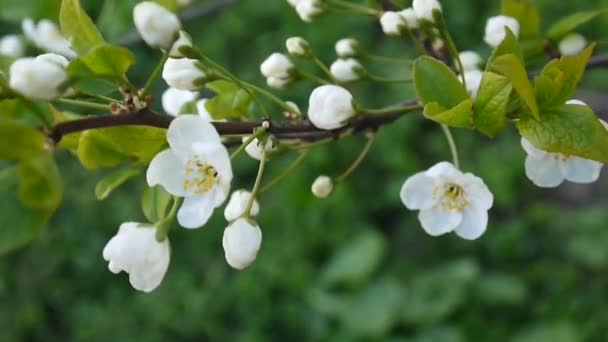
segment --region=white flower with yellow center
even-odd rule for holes
[[[418,217],[424,230],[432,236],[439,236],[453,231],[462,238],[472,240],[479,238],[486,230],[488,221],[487,211],[493,206],[493,196],[481,178],[469,173],[463,173],[448,162],[440,162],[426,171],[418,173],[407,179],[402,187],[400,195],[403,203],[409,210],[420,210]]]
[[[149,186],[162,185],[171,196],[184,197],[184,202],[177,214],[177,218],[180,225],[186,228],[197,228],[203,226],[211,216],[213,210],[221,205],[228,196],[233,175],[228,152],[225,146],[221,142],[220,137],[214,126],[197,115],[179,115],[171,124],[167,132],[167,139],[170,147],[156,155],[151,162],[147,171],[147,181]]]

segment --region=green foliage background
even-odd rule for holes
[[[555,190],[537,189],[526,179],[523,168],[524,153],[514,128],[494,141],[466,130],[456,132],[465,168],[483,178],[496,196],[487,233],[480,239],[471,243],[452,236],[433,238],[422,232],[414,212],[406,211],[399,199],[399,187],[408,176],[450,156],[439,128],[421,117],[407,117],[381,131],[367,163],[326,201],[314,199],[308,188],[318,173],[338,174],[355,158],[363,142],[361,137],[349,138],[330,147],[314,148],[310,160],[277,189],[263,196],[259,222],[265,234],[262,249],[256,262],[244,272],[233,271],[224,261],[221,240],[225,222],[219,209],[206,227],[193,231],[175,228],[170,235],[173,249],[171,266],[161,287],[151,294],[139,294],[130,287],[124,273],[117,277],[108,271],[100,251],[122,221],[143,221],[138,198],[143,189],[143,176],[131,181],[105,201],[96,202],[93,188],[105,171],[88,174],[69,153],[59,155],[66,188],[63,204],[43,234],[29,246],[0,258],[0,341],[175,341],[179,340],[250,341],[284,340],[455,341],[605,341],[608,336],[608,225],[606,178],[590,186],[565,185]],[[221,13],[185,26],[204,52],[245,79],[263,83],[257,66],[271,52],[284,49],[284,39],[296,34],[306,38],[327,63],[334,59],[333,44],[337,39],[352,35],[373,53],[390,55],[409,54],[402,41],[384,38],[375,20],[335,15],[319,18],[313,26],[302,23],[285,1],[243,1]],[[482,41],[485,18],[498,12],[498,1],[479,0],[443,1],[446,17],[460,47],[489,53]],[[108,40],[115,42],[131,31],[132,0],[82,1]],[[0,33],[16,32],[23,16],[56,17],[59,0],[0,0]],[[353,90],[367,107],[387,105],[411,97],[413,92],[407,87],[354,86]],[[608,0],[581,0],[574,2],[538,1],[544,26],[573,11],[608,8]],[[132,79],[142,84],[160,55],[143,45],[138,45]],[[251,186],[257,164],[243,157],[234,166],[237,177],[235,188]],[[607,71],[592,71],[582,88],[598,91],[608,91]],[[584,34],[605,43],[608,31],[605,16],[584,27]],[[305,107],[311,84],[300,84],[281,94]],[[284,156],[270,163],[270,172],[276,174],[294,156]],[[377,66],[372,70],[387,75],[405,71],[387,70]],[[165,86],[160,81],[155,90],[158,96]],[[16,216],[6,222],[16,222],[23,218]]]

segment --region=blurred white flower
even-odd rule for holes
[[[520,25],[516,18],[501,15],[497,15],[488,19],[486,24],[484,41],[489,45],[494,48],[498,46],[505,39],[506,35],[506,29],[507,27],[514,33],[515,37],[519,36],[520,29]]]
[[[180,50],[183,47],[192,47],[192,42],[190,37],[183,31],[179,31],[179,35],[178,38],[173,44],[169,53],[169,56],[173,58],[179,58],[184,57]]]
[[[127,222],[120,225],[117,233],[106,245],[103,250],[103,257],[108,263],[108,267],[110,271],[116,274],[124,271],[129,274],[129,280],[132,286],[137,290],[145,292],[150,292],[157,288],[161,283],[168,268],[170,259],[170,246],[168,238],[159,243],[156,239],[156,230],[153,225],[133,222]]]
[[[584,36],[577,33],[571,33],[562,39],[559,43],[559,50],[560,54],[564,56],[568,56],[577,55],[585,49],[588,43]]]
[[[345,59],[339,59],[332,63],[330,67],[331,73],[336,80],[341,83],[346,83],[355,81],[360,80],[365,72],[363,67],[356,59],[352,58]]]
[[[400,35],[406,26],[405,19],[397,12],[390,11],[386,11],[380,18],[380,22],[383,32],[387,35]]]
[[[235,190],[231,195],[227,205],[225,208],[224,215],[227,221],[231,222],[245,215],[246,210],[248,204],[251,197],[251,193],[246,190]],[[259,205],[258,201],[254,199],[253,204],[250,211],[250,216],[257,216],[259,212]]]
[[[261,142],[255,137],[245,148],[246,153],[252,158],[256,160],[261,160],[262,156],[263,148],[266,152],[270,152],[274,151],[275,147],[274,143],[271,138],[267,139],[267,140],[263,147]],[[244,136],[242,139],[243,144],[247,139],[248,140],[250,136]]]
[[[326,198],[333,192],[334,184],[332,180],[329,176],[325,175],[321,175],[316,178],[311,187],[312,194],[316,197],[322,199]]]
[[[342,127],[347,124],[348,120],[353,117],[356,113],[353,103],[353,99],[352,95],[349,91],[342,87],[334,85],[324,85],[314,89],[310,96],[309,101],[308,117],[312,124],[321,129],[330,130],[336,129]]]
[[[209,122],[214,121],[212,116],[208,111],[206,108],[206,104],[209,99],[201,99],[196,102],[196,104],[197,112],[202,119]]]
[[[275,89],[279,89],[280,90],[285,88],[292,82],[292,78],[286,78],[268,77],[266,80],[268,86]]]
[[[405,22],[407,27],[412,30],[417,29],[421,26],[420,25],[418,21],[418,18],[415,13],[414,9],[410,7],[403,10],[398,13],[401,15]]]
[[[358,41],[354,39],[350,38],[344,38],[337,41],[335,45],[335,50],[338,57],[343,58],[354,57],[358,55],[360,51],[360,47]]]
[[[178,37],[178,33],[181,28],[181,23],[178,17],[164,7],[152,1],[143,1],[134,6],[133,12],[133,18],[135,26],[142,38],[149,46],[166,50],[170,49],[175,41]]]
[[[305,22],[311,22],[316,16],[320,15],[323,11],[320,0],[301,0],[292,2],[295,3],[295,7],[296,11],[301,19]]]
[[[241,270],[250,265],[256,258],[262,242],[262,234],[261,230],[257,224],[244,218],[240,218],[229,224],[225,230],[223,236],[223,246],[227,263],[232,267],[236,269]]]
[[[178,116],[181,112],[183,106],[187,103],[195,100],[198,94],[199,93],[190,91],[177,89],[170,86],[162,95],[162,106],[165,112],[170,115],[174,116]]]
[[[22,21],[22,29],[26,38],[31,41],[40,49],[50,52],[62,55],[68,58],[74,58],[76,55],[74,51],[70,48],[70,43],[61,33],[55,23],[47,19],[40,20],[36,26],[35,22],[31,19],[27,18]]]
[[[65,68],[69,62],[64,57],[56,54],[48,53],[35,58],[27,57],[18,59],[12,63],[9,69],[9,84],[12,89],[25,97],[30,99],[51,100],[61,97],[65,92],[64,86],[68,78]]]
[[[14,59],[19,58],[23,56],[25,52],[25,46],[22,40],[19,36],[15,35],[6,35],[0,39],[0,54]]]
[[[442,11],[442,6],[438,0],[413,0],[412,6],[418,20],[424,20],[434,22],[434,18],[433,13],[435,10]]]
[[[286,47],[289,54],[296,57],[307,57],[310,53],[310,44],[304,39],[300,37],[292,37],[286,40]]]
[[[466,89],[469,94],[473,100],[475,100],[483,77],[483,72],[479,70],[469,70],[464,72],[464,76],[466,85]],[[462,82],[462,78],[459,74],[458,80]]]
[[[233,175],[228,150],[221,142],[220,137],[214,126],[197,115],[181,115],[172,121],[167,132],[167,138],[170,148],[162,151],[153,158],[147,170],[147,182],[150,187],[160,184],[171,195],[184,198],[184,202],[176,215],[180,225],[186,228],[197,228],[203,226],[211,216],[214,209],[220,206],[228,196]]]
[[[268,78],[272,77],[277,78],[289,78],[292,70],[294,69],[294,65],[290,59],[286,55],[279,53],[273,53],[261,64],[260,69],[262,75]]]
[[[463,51],[459,53],[459,58],[463,66],[464,71],[477,70],[479,70],[481,65],[483,62],[483,60],[479,54],[473,51]],[[457,65],[457,63],[454,64]]]
[[[202,65],[198,60],[186,58],[182,58],[176,59],[172,58],[168,58],[163,67],[162,76],[165,81],[169,86],[182,90],[189,90],[191,91],[196,90],[202,87],[207,76],[205,72],[202,69]]]
[[[418,217],[424,230],[432,236],[439,236],[453,231],[462,238],[472,240],[479,238],[486,230],[488,221],[488,210],[493,206],[493,196],[481,178],[469,173],[463,173],[448,162],[440,162],[426,171],[415,174],[406,180],[402,187],[400,195],[403,203],[409,210],[420,210]]]

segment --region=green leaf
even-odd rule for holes
[[[529,117],[522,117],[517,124],[520,134],[537,147],[546,151],[578,156],[583,158],[595,160],[604,163],[608,163],[608,132],[589,107],[581,105],[565,105],[560,108],[544,112],[540,122]]]
[[[179,4],[177,0],[154,0],[154,1],[167,9],[173,12],[178,12],[181,6]]]
[[[85,131],[81,134],[77,154],[83,166],[89,169],[95,169],[101,167],[112,167],[116,166],[122,162],[128,160],[145,164],[149,163],[155,155],[167,146],[166,139],[166,130],[160,128],[137,126],[123,126]]]
[[[20,162],[18,171],[20,180],[18,191],[19,198],[24,205],[33,209],[46,210],[55,211],[61,202],[63,194],[63,188],[57,166],[54,160],[50,154],[41,154],[33,158],[24,159]]]
[[[323,283],[329,285],[337,285],[342,284],[353,285],[357,285],[366,281],[376,269],[379,265],[384,254],[386,243],[382,235],[374,231],[370,230],[361,233],[357,236],[349,243],[339,250],[335,254],[330,261],[324,268],[321,273],[321,278]]]
[[[483,76],[474,106],[474,112],[473,116],[474,126],[480,131],[490,137],[494,137],[506,127],[506,112],[512,90],[512,84],[510,80],[500,75],[490,72],[484,72]]]
[[[422,100],[424,104],[435,103],[443,108],[452,108],[460,104],[470,97],[466,90],[452,70],[445,64],[431,57],[425,56],[419,58],[414,62],[413,69],[413,75],[414,83],[417,95]]]
[[[92,77],[103,78],[115,81],[122,82],[125,78],[126,73],[133,64],[135,60],[134,56],[128,49],[110,44],[103,44],[91,49],[87,54],[80,57],[71,62],[67,69],[69,76],[75,80],[87,79]]]
[[[574,56],[564,56],[558,60],[554,60],[547,64],[540,75],[535,78],[536,96],[538,104],[541,109],[553,108],[562,106],[570,97],[575,91],[584,74],[587,63],[593,52],[594,46],[593,44],[589,46],[578,55]]]
[[[551,26],[548,30],[546,34],[547,37],[552,40],[557,41],[572,32],[580,26],[585,24],[594,19],[600,15],[606,13],[606,10],[595,10],[593,11],[589,11],[579,12],[563,18]]]
[[[469,98],[464,100],[459,104],[449,109],[443,107],[435,102],[429,103],[425,106],[423,114],[427,118],[436,122],[455,127],[473,127],[473,100]]]
[[[71,43],[72,49],[79,55],[83,55],[89,52],[92,48],[105,42],[95,25],[91,19],[82,8],[79,0],[62,0],[59,19],[62,32]]]
[[[19,177],[17,167],[10,167],[0,170],[0,200],[2,204],[0,207],[0,254],[4,254],[28,243],[39,235],[52,215],[52,211],[48,210],[42,210],[25,207],[17,197],[18,181]]]
[[[33,127],[17,122],[2,120],[0,119],[0,149],[0,160],[13,160],[26,159],[36,155],[40,154],[44,151],[46,144],[46,137],[41,131]]]
[[[539,119],[539,109],[536,100],[535,93],[524,66],[520,58],[513,54],[508,54],[497,57],[489,66],[487,70],[503,75],[511,81],[515,90],[519,96],[526,105],[534,118]]]
[[[106,199],[111,193],[130,179],[135,177],[139,175],[141,171],[141,166],[137,165],[130,164],[122,167],[110,173],[103,178],[96,184],[95,191],[96,199],[101,200]]]
[[[220,81],[209,82],[206,86],[218,94],[218,95],[212,98],[205,103],[205,106],[208,111],[215,120],[223,119],[240,118],[249,115],[249,105],[251,104],[252,100],[248,93],[233,82],[218,80]]]
[[[157,186],[150,188],[146,188],[142,196],[141,203],[142,210],[145,216],[149,221],[153,223],[158,222],[164,219],[167,213],[167,209],[172,198],[170,194],[166,192],[162,186]]]
[[[524,0],[502,0],[501,7],[501,14],[517,19],[520,25],[520,33],[522,38],[532,38],[540,35],[540,21],[537,8],[528,1]]]
[[[505,27],[506,34],[504,40],[493,50],[491,55],[488,60],[486,70],[490,67],[494,60],[504,55],[511,54],[517,56],[522,63],[522,65],[524,60],[521,47],[517,37],[516,37],[509,27]]]

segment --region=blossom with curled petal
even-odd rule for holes
[[[161,185],[171,196],[184,197],[184,201],[177,214],[177,219],[180,225],[186,228],[197,228],[203,226],[211,216],[214,209],[220,206],[226,199],[229,194],[233,174],[228,151],[221,142],[220,137],[214,126],[197,115],[182,114],[172,121],[167,132],[167,138],[170,148],[162,151],[154,157],[148,168],[146,177],[149,186]]]
[[[454,232],[463,239],[473,240],[478,238],[486,231],[488,220],[488,210],[493,206],[493,196],[481,178],[469,173],[463,173],[448,162],[440,162],[426,171],[418,173],[408,178],[402,187],[400,195],[403,203],[409,210],[420,210],[418,217],[424,230],[432,236],[439,236],[450,232]]]

